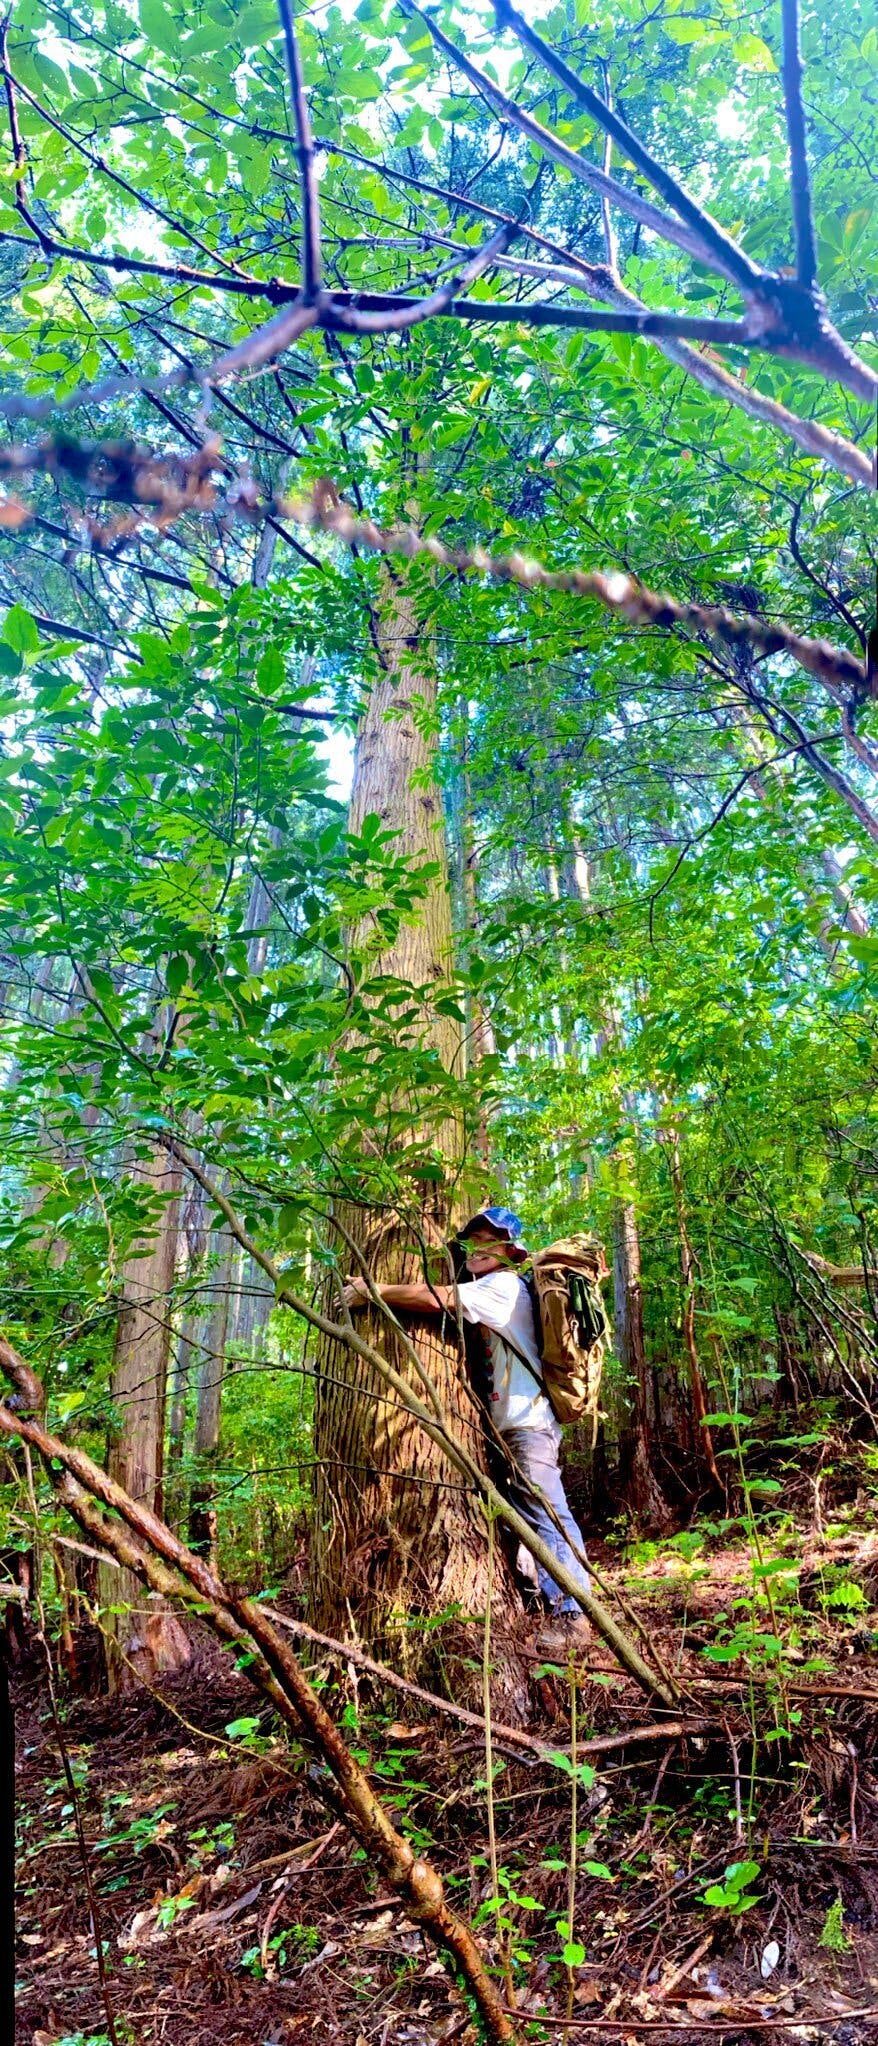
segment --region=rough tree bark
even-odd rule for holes
[[[456,920],[459,928],[458,955],[461,972],[468,973],[475,951],[479,925],[479,909],[477,875],[478,857],[474,831],[469,739],[469,709],[463,698],[458,705],[460,751],[451,791],[453,861],[456,902]],[[465,1020],[462,1050],[462,1071],[467,1076],[477,1076],[482,1061],[496,1052],[492,1022],[472,984],[468,980],[464,989],[463,1005]],[[487,1109],[483,1099],[479,1105],[473,1139],[474,1149],[485,1166],[491,1163],[491,1139]]]
[[[112,1399],[119,1420],[109,1454],[109,1475],[139,1502],[159,1514],[163,1511],[163,1460],[167,1378],[172,1327],[170,1305],[173,1292],[179,1218],[179,1172],[170,1169],[165,1153],[137,1166],[134,1176],[164,1199],[156,1229],[143,1250],[128,1259],[123,1270],[114,1359]],[[191,1656],[188,1638],[171,1608],[162,1599],[144,1598],[142,1586],[132,1573],[103,1569],[100,1580],[110,1689],[127,1689],[139,1678],[151,1684],[160,1673],[184,1666]]]
[[[315,1364],[316,1533],[312,1556],[311,1609],[316,1624],[337,1636],[357,1635],[385,1650],[396,1665],[411,1670],[425,1662],[436,1631],[410,1626],[410,1620],[482,1613],[488,1585],[485,1525],[480,1510],[443,1457],[367,1367],[338,1343],[324,1343]],[[416,922],[406,923],[381,958],[377,970],[398,977],[411,994],[445,982],[452,967],[451,912],[440,794],[433,779],[433,745],[415,699],[429,712],[436,696],[432,652],[425,644],[410,586],[402,575],[384,570],[376,627],[382,665],[358,734],[349,823],[355,834],[370,813],[398,834],[396,849],[414,859],[440,862],[440,872]],[[481,1460],[484,1454],[480,1418],[470,1399],[456,1330],[436,1317],[406,1316],[406,1325],[445,1401],[455,1432]],[[392,1212],[365,1212],[347,1204],[338,1215],[379,1282],[423,1277],[422,1255],[411,1222]],[[435,1276],[447,1277],[440,1254],[453,1220],[447,1187],[425,1182],[419,1190],[417,1229],[437,1258]],[[421,1031],[447,1071],[460,1071],[461,1031],[454,1017],[436,1014],[425,1001]],[[408,1377],[412,1371],[386,1321],[371,1310],[357,1319],[362,1331]],[[495,1572],[493,1613],[501,1623],[520,1609],[506,1564]],[[498,1693],[512,1710],[523,1690],[514,1658],[498,1656]],[[459,1161],[459,1130],[448,1124],[430,1137],[449,1161],[449,1182]],[[347,1270],[355,1262],[342,1241],[337,1248]]]

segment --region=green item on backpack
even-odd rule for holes
[[[532,1296],[538,1345],[541,1357],[543,1386],[557,1420],[565,1425],[589,1416],[592,1422],[592,1448],[596,1442],[600,1416],[599,1401],[603,1362],[610,1334],[610,1322],[599,1287],[609,1270],[601,1244],[586,1234],[577,1234],[557,1241],[532,1256],[527,1281]]]

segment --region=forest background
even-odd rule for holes
[[[0,869],[3,987],[2,1319],[20,1407],[40,1405],[17,1357],[42,1380],[53,1437],[179,1533],[221,1582],[261,1592],[291,1575],[311,1624],[442,1685],[467,1614],[496,1611],[495,1692],[509,1718],[531,1711],[517,1653],[522,1593],[475,1500],[492,1476],[451,1327],[393,1330],[377,1307],[352,1333],[338,1298],[345,1270],[446,1276],[444,1245],[463,1213],[500,1190],[534,1244],[586,1227],[609,1246],[614,1332],[597,1414],[567,1444],[577,1511],[602,1531],[694,1539],[734,1530],[778,1538],[797,1486],[813,1503],[854,1453],[860,1505],[876,1480],[876,724],[868,636],[874,620],[875,21],[864,7],[603,6],[579,0],[540,19],[365,1],[291,15],[285,4],[37,6],[18,0],[1,40],[9,143],[1,227],[3,415]],[[165,1599],[72,1545],[55,1465],[31,1480],[8,1408],[7,1569],[21,1587],[44,1552],[43,1590],[72,1675],[98,1654],[114,1687],[188,1664],[193,1643]],[[770,1659],[790,1643],[775,1615],[723,1620],[715,1652]],[[837,1609],[858,1614],[867,1594],[843,1577]]]

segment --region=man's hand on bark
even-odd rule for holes
[[[343,1290],[344,1301],[350,1312],[368,1305],[371,1297],[367,1283],[363,1277],[347,1275],[345,1279]]]

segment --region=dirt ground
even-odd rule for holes
[[[578,1741],[627,1730],[629,1745],[592,1758],[571,1816],[569,1681],[565,1672],[537,1678],[538,1732],[560,1761],[497,1744],[495,1786],[499,1904],[491,1902],[483,1734],[392,1693],[367,1699],[316,1666],[348,1737],[406,1834],[440,1867],[456,1906],[480,1922],[480,1935],[515,1996],[523,2039],[759,2042],[774,2038],[849,2046],[878,2036],[878,1661],[874,1537],[849,1522],[773,1555],[774,1605],[753,1598],[752,1560],[743,1546],[647,1544],[625,1558],[607,1547],[597,1561],[625,1587],[687,1691],[686,1712],[712,1721],[702,1736],[629,1739],[657,1716],[598,1645],[578,1674]],[[467,2004],[325,1800],[320,1765],[283,1738],[231,1659],[205,1642],[192,1669],[157,1696],[61,1698],[62,1737],[77,1793],[72,1800],[37,1644],[15,1670],[20,1824],[17,2046],[106,2046],[110,2004],[119,2046],[277,2046],[314,2037],[353,2046],[476,2040]],[[76,1805],[100,1925],[92,1928]],[[567,1924],[572,1833],[577,1861],[573,1926]],[[784,1556],[797,1568],[795,1607],[784,1593]],[[740,1629],[746,1627],[755,1677],[744,1682]],[[841,1583],[861,1587],[853,1603],[831,1602]],[[97,1975],[97,1935],[105,1958],[106,1998]]]

